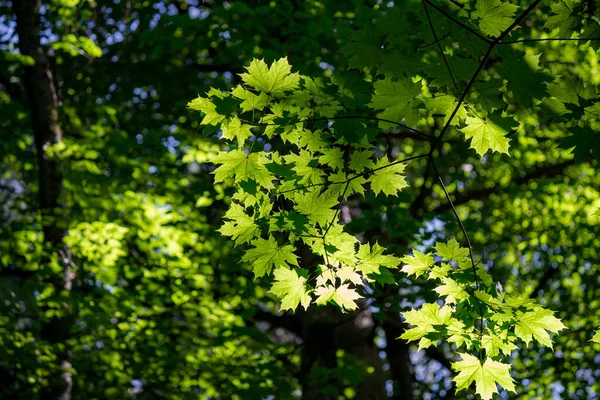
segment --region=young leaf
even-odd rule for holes
[[[590,339],[591,342],[600,343],[600,330],[597,330],[592,338],[593,339]]]
[[[311,297],[307,291],[305,286],[306,282],[306,278],[298,274],[297,270],[284,267],[278,267],[273,273],[275,281],[270,291],[272,293],[281,299],[281,311],[290,310],[294,311],[300,303],[306,310],[311,303]]]
[[[514,18],[514,14],[518,7],[515,5],[497,0],[478,0],[476,4],[476,11],[473,12],[471,16],[480,20],[479,25],[484,33],[490,36],[497,36],[513,22]]]
[[[466,138],[471,139],[471,148],[475,149],[478,154],[482,156],[489,150],[496,151],[502,153],[508,154],[509,144],[509,140],[505,135],[509,133],[514,122],[512,119],[504,118],[492,118],[489,115],[486,120],[476,117],[467,117],[465,127],[460,129],[464,133]]]
[[[400,260],[405,264],[401,270],[409,275],[414,275],[418,277],[422,275],[426,272],[434,265],[434,261],[433,256],[424,254],[416,250],[413,250],[413,256],[405,256]]]
[[[223,152],[214,157],[213,162],[217,164],[221,164],[213,173],[215,176],[215,182],[221,182],[228,178],[233,178],[236,183],[249,179],[255,181],[263,187],[271,190],[274,186],[272,182],[274,178],[271,172],[264,165],[269,161],[264,154],[256,153],[247,154],[243,151],[238,149],[227,152]]]
[[[246,84],[251,86],[260,91],[266,92],[271,95],[275,96],[283,94],[284,92],[298,88],[300,77],[299,73],[291,73],[291,68],[286,57],[273,62],[269,68],[263,60],[254,59],[249,66],[245,68],[249,72],[240,74],[241,78]]]
[[[378,274],[380,266],[391,268],[397,268],[401,261],[400,259],[392,255],[384,255],[383,253],[385,249],[376,242],[370,249],[369,244],[360,245],[359,251],[356,256],[359,260],[356,266],[356,269],[362,272],[364,277],[372,273]]]
[[[236,244],[240,244],[248,242],[258,235],[260,231],[253,218],[246,214],[245,210],[240,204],[232,203],[229,209],[224,216],[225,219],[229,219],[231,221],[226,221],[218,231],[225,236],[230,236],[234,240]]]
[[[375,194],[382,192],[387,195],[395,196],[404,188],[408,186],[408,185],[403,174],[405,168],[404,164],[400,163],[392,165],[385,156],[377,161],[375,167],[376,171],[370,176],[368,180],[371,184],[371,188]]]
[[[531,342],[533,338],[541,344],[552,348],[552,342],[547,331],[554,333],[566,328],[559,319],[553,316],[553,311],[545,309],[541,307],[537,307],[532,311],[518,315],[517,316],[517,323],[515,329],[515,334],[527,344]]]
[[[238,117],[233,117],[226,123],[221,126],[222,132],[222,138],[229,140],[237,139],[238,146],[241,148],[244,144],[247,139],[252,136],[251,127],[248,125],[243,125]]]
[[[514,392],[516,391],[512,377],[510,375],[510,365],[501,363],[494,361],[489,357],[483,365],[477,357],[464,353],[458,353],[462,360],[452,363],[452,368],[458,373],[453,379],[456,383],[456,388],[457,392],[468,388],[474,381],[476,385],[476,393],[480,395],[483,400],[488,400],[492,399],[493,394],[498,393],[496,383],[500,384],[505,389]]]
[[[298,266],[298,258],[293,252],[295,246],[289,245],[280,246],[271,235],[268,240],[260,238],[252,241],[253,249],[247,250],[242,259],[242,261],[251,263],[256,278],[260,277],[271,272],[272,268],[283,267]]]
[[[317,304],[323,304],[331,300],[335,301],[343,310],[353,310],[357,308],[355,300],[362,298],[355,290],[349,288],[348,284],[343,284],[336,288],[331,285],[318,287],[315,292],[319,296],[316,301]]]
[[[459,244],[455,238],[453,238],[446,243],[438,242],[435,243],[435,247],[437,254],[443,258],[448,261],[453,261],[462,262],[466,260],[469,256],[469,250],[466,248],[461,248]]]

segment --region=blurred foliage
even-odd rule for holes
[[[495,25],[482,24],[486,1],[426,2],[431,24],[421,2],[344,1],[76,0],[47,1],[41,6],[41,44],[48,53],[56,90],[63,141],[46,149],[46,156],[61,161],[64,170],[65,206],[74,275],[71,291],[59,291],[50,283],[62,272],[61,256],[42,239],[38,174],[23,69],[33,61],[19,53],[11,1],[0,0],[0,373],[0,398],[37,399],[60,370],[59,356],[68,351],[73,375],[72,399],[213,399],[298,398],[306,380],[321,388],[322,397],[356,398],[360,384],[379,372],[390,396],[405,398],[388,366],[395,355],[383,332],[384,325],[406,311],[438,299],[430,280],[409,280],[403,271],[392,271],[397,286],[372,284],[364,291],[377,328],[370,340],[380,351],[384,369],[376,372],[361,358],[338,349],[334,366],[312,368],[308,376],[301,375],[303,340],[298,332],[278,326],[278,299],[269,293],[272,277],[255,278],[240,249],[217,233],[235,191],[228,182],[214,182],[212,160],[222,148],[216,130],[200,128],[201,114],[186,110],[187,101],[214,88],[228,90],[243,82],[239,76],[255,57],[270,62],[286,56],[296,72],[334,82],[347,110],[397,120],[432,135],[439,135],[460,93],[486,53],[487,43],[451,20],[448,16],[490,39],[507,27],[504,20]],[[599,238],[600,179],[597,173],[599,56],[596,2],[572,1],[539,4],[504,41],[553,38],[587,38],[592,40],[532,41],[499,45],[490,55],[466,100],[468,116],[485,118],[492,109],[519,124],[507,134],[510,156],[497,149],[480,157],[465,139],[465,124],[449,125],[435,160],[484,268],[508,295],[528,295],[555,312],[568,328],[554,338],[554,348],[532,344],[512,352],[516,394],[502,392],[503,398],[546,399],[555,396],[578,400],[598,397],[600,344],[591,340],[600,323]],[[364,197],[350,197],[341,211],[348,232],[363,242],[377,242],[397,255],[462,235],[428,159],[415,160],[404,173],[409,186],[393,198],[368,192]],[[443,361],[455,362],[453,345],[440,342],[437,353],[411,350],[412,397],[426,399],[453,398],[452,374]],[[349,140],[359,129],[375,141],[377,155],[417,154],[429,149],[428,141],[401,126],[347,120],[339,128]],[[405,80],[412,77],[412,84],[396,88],[400,105],[371,98],[377,82]],[[64,312],[65,305],[76,311],[65,337],[56,337],[47,322]],[[500,15],[518,16],[531,3],[513,0]],[[411,90],[421,81],[419,99]]]

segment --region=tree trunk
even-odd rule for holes
[[[53,255],[58,254],[64,266],[62,275],[52,282],[58,292],[71,289],[72,273],[70,269],[70,252],[63,240],[67,233],[67,225],[65,217],[65,207],[61,200],[64,189],[62,179],[62,165],[48,158],[45,154],[44,147],[61,142],[62,134],[58,120],[58,100],[46,53],[40,44],[39,32],[40,28],[39,14],[40,0],[16,0],[12,2],[17,21],[16,29],[19,39],[20,54],[31,57],[35,64],[24,68],[24,81],[29,101],[36,152],[39,181],[39,202],[45,243]],[[50,376],[50,382],[47,388],[42,389],[41,398],[46,399],[71,400],[72,377],[69,371],[68,349],[59,355],[60,365],[56,373]],[[42,339],[52,343],[62,343],[67,339],[70,326],[67,320],[52,320],[41,329]]]
[[[387,344],[386,351],[393,381],[393,400],[413,400],[412,385],[412,375],[408,344],[403,340],[397,338],[405,332],[402,328],[402,323],[397,313],[387,312],[388,319],[383,324],[383,331],[384,329]]]
[[[362,383],[351,388],[355,390],[354,400],[380,400],[387,399],[385,388],[385,376],[383,370],[378,348],[374,345],[375,325],[369,309],[343,314],[332,306],[322,307],[311,307],[301,315],[303,330],[303,342],[301,371],[300,378],[303,390],[302,400],[326,400],[339,398],[339,391],[345,389],[340,385],[339,376],[328,375],[328,369],[333,369],[337,367],[337,350],[344,350],[345,354],[351,355],[357,358],[368,372],[364,375]],[[358,304],[363,308],[366,304]]]

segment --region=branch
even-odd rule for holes
[[[591,41],[600,40],[600,38],[539,38],[535,39],[522,39],[510,41],[503,41],[497,44],[502,45],[518,43],[536,42],[549,41],[586,41],[593,40]]]
[[[491,41],[487,38],[472,28],[468,26],[456,19],[450,15],[445,11],[433,3],[429,0],[424,0],[424,1],[438,11],[438,12],[446,17],[459,26],[467,30],[478,37],[479,38],[489,44],[491,44]]]
[[[458,92],[459,89],[446,57],[439,41],[427,6],[424,0],[423,0],[422,4],[427,16],[431,31],[438,48],[443,59],[445,65],[449,73],[454,86]]]

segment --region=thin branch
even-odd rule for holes
[[[417,50],[426,48],[436,44],[444,40],[450,36],[448,33],[441,38],[437,39],[434,41],[430,43],[422,45],[417,46]]]
[[[492,42],[490,44],[477,69],[463,92],[457,103],[457,104],[446,123],[443,127],[436,141],[432,147],[429,154],[432,155],[436,148],[440,145],[443,138],[448,129],[470,90],[475,83],[478,77],[491,55],[496,45],[502,41],[530,12],[537,7],[541,0],[535,0],[530,6],[519,15],[511,25],[507,28]],[[428,0],[424,0],[429,4],[434,5]]]
[[[294,121],[297,123],[301,123],[321,121],[337,120],[348,119],[362,119],[389,123],[401,127],[417,134],[429,140],[435,140],[435,137],[427,134],[416,129],[408,126],[399,122],[386,119],[373,117],[363,116],[339,116],[335,117],[328,117],[314,118],[302,120]],[[256,126],[271,125],[266,123],[255,123],[250,121],[242,120],[242,122],[252,125]]]
[[[468,247],[470,259],[472,263],[472,270],[474,278],[475,286],[476,290],[479,290],[479,285],[476,268],[476,264],[474,258],[472,245],[467,232],[461,219],[444,184],[443,179],[438,170],[433,159],[432,160],[432,166],[439,180],[440,184],[451,207],[456,220],[464,236]],[[482,341],[484,326],[484,322],[483,309],[480,318],[480,323],[479,338],[480,344]],[[480,362],[483,360],[483,348],[480,348],[479,355]]]
[[[473,272],[476,290],[479,290],[479,284],[475,267],[476,264],[474,258],[472,246],[468,235],[461,218],[460,218],[449,194],[443,181],[443,179],[438,170],[436,166],[435,161],[432,161],[432,166],[437,176],[441,186],[449,203],[454,215],[457,222],[465,238],[467,244],[472,265]]]
[[[424,0],[424,1],[438,11],[438,12],[446,17],[459,26],[467,30],[482,40],[489,44],[491,44],[491,40],[487,38],[472,28],[448,14],[448,13],[433,3],[429,0]]]
[[[437,36],[430,14],[426,4],[425,0],[423,0],[422,3],[424,9],[430,26],[431,31],[440,53],[442,57],[451,79],[456,90],[458,91],[459,89],[454,77],[447,59],[442,48]]]
[[[497,44],[502,45],[520,43],[534,42],[553,41],[586,41],[593,40],[591,41],[600,40],[600,36],[599,38],[547,38],[527,39],[523,39],[508,41],[503,41]]]

